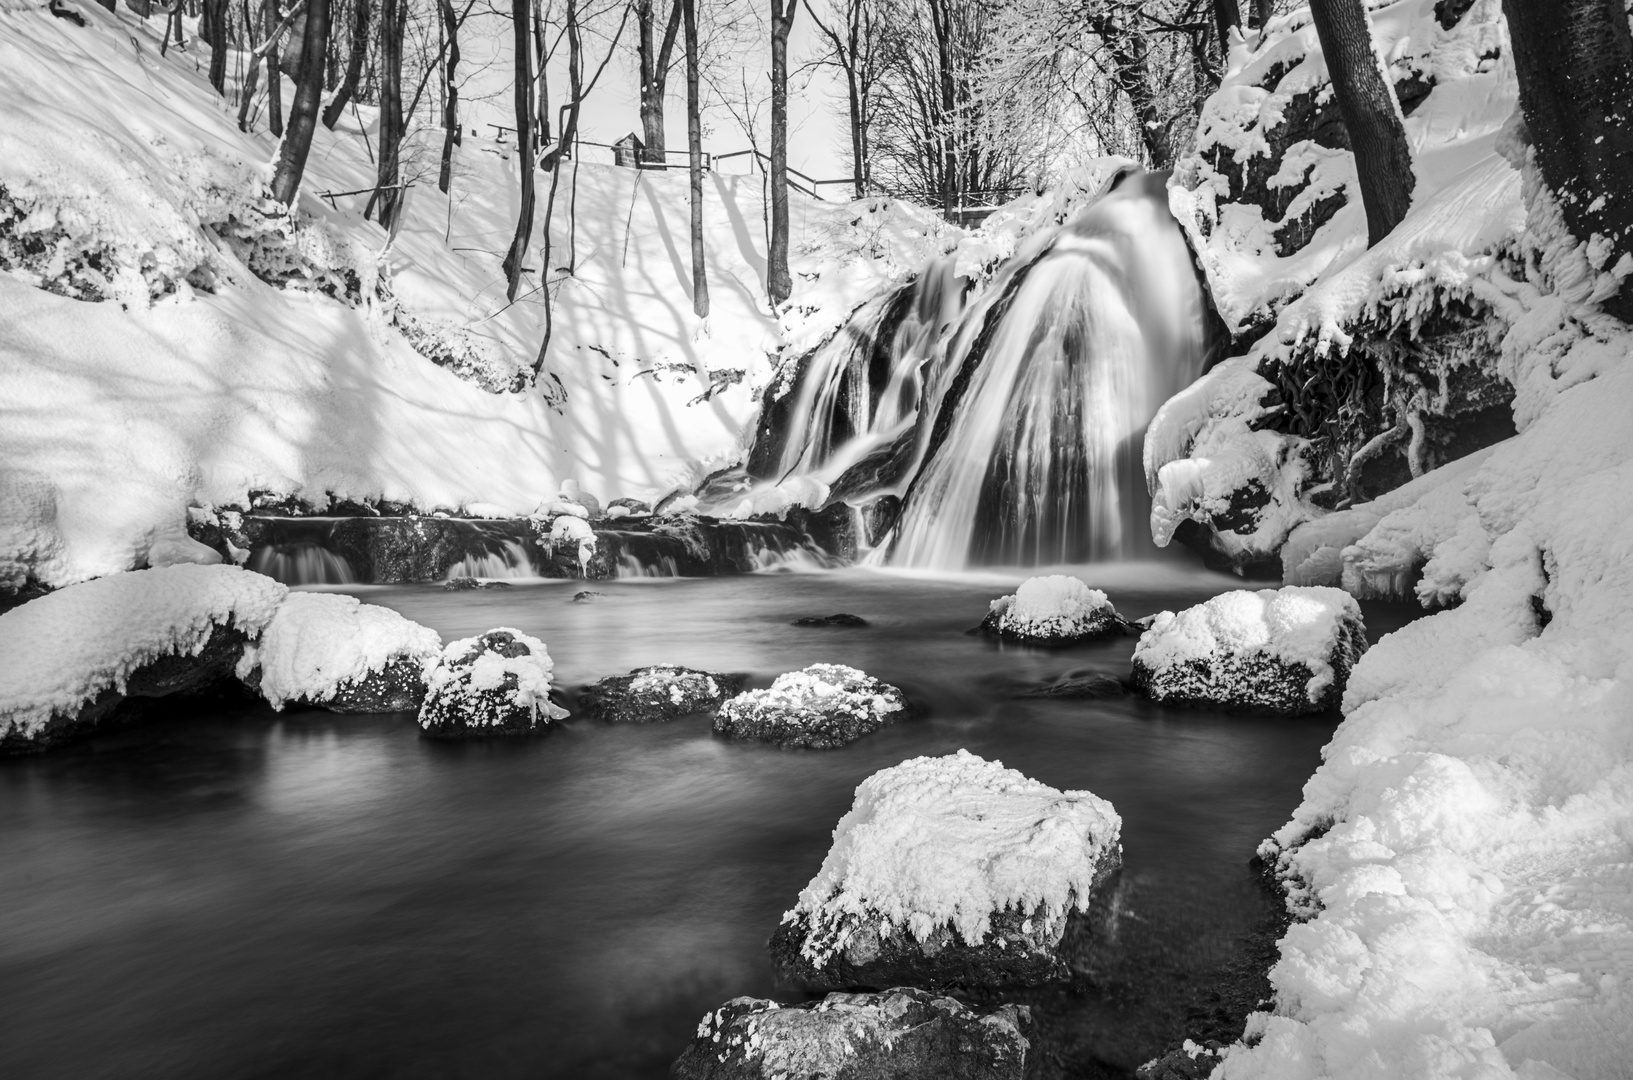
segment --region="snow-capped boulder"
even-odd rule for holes
[[[120,573],[60,589],[0,615],[0,754],[45,749],[89,732],[129,698],[167,696],[231,679],[245,645],[262,634],[288,593],[286,587],[264,576],[229,566],[185,565]]]
[[[1010,1004],[976,1008],[909,987],[878,994],[831,993],[821,1001],[788,1006],[766,999],[739,997],[704,1016],[693,1039],[671,1069],[673,1080],[859,1080],[888,1077],[898,1080],[1022,1080],[1029,1044],[1024,1033],[1031,1023],[1028,1008]]]
[[[192,538],[181,527],[173,531],[162,534],[153,541],[148,550],[147,565],[151,568],[160,568],[182,564],[215,565],[225,561],[221,552]]]
[[[1120,818],[1109,802],[1086,791],[1061,791],[963,750],[944,757],[920,757],[874,774],[858,786],[852,809],[839,821],[822,868],[784,917],[769,946],[779,977],[812,989],[962,986],[1035,985],[1068,977],[1063,947],[1069,922],[1088,910],[1091,900],[1121,864]]]
[[[986,635],[1030,645],[1057,647],[1095,640],[1124,632],[1125,623],[1101,591],[1089,588],[1080,578],[1064,575],[1028,578],[1015,592],[992,601],[979,630]]]
[[[424,667],[441,653],[441,636],[387,608],[365,604],[350,596],[326,593],[290,593],[256,643],[246,648],[238,667],[239,678],[256,689],[277,710],[288,704],[317,707],[340,713],[378,713],[418,709],[426,695]]]
[[[675,665],[657,665],[632,670],[629,675],[604,678],[587,689],[579,698],[580,705],[597,718],[612,722],[661,722],[716,709],[730,696],[741,691],[744,676],[707,672]]]
[[[576,480],[568,479],[562,483],[561,490],[558,499],[564,502],[576,504],[584,508],[587,512],[581,515],[590,518],[600,517],[602,510],[602,504],[596,496],[582,489]]]
[[[1346,593],[1336,588],[1288,586],[1279,590],[1230,591],[1179,613],[1160,612],[1138,642],[1133,656],[1135,688],[1157,701],[1210,705],[1290,715],[1324,712],[1337,708],[1352,667],[1367,647],[1364,625],[1358,603]]]
[[[609,501],[607,508],[608,515],[612,517],[612,510],[625,510],[624,516],[648,516],[653,512],[650,504],[641,500],[625,497],[621,497]]]
[[[449,643],[425,670],[427,694],[418,717],[424,735],[446,739],[532,733],[569,714],[549,701],[553,663],[542,641],[513,629],[500,627],[478,636]]]
[[[773,742],[785,747],[825,749],[843,746],[911,713],[910,705],[900,690],[845,665],[814,664],[802,670],[778,675],[770,688],[748,691],[723,703],[716,717],[713,730],[729,737]]]
[[[551,524],[549,536],[551,545],[556,548],[575,549],[582,576],[588,578],[590,560],[594,557],[597,546],[597,537],[585,517],[565,514],[555,518]]]

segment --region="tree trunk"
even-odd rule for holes
[[[688,139],[690,186],[690,231],[694,313],[701,318],[707,318],[710,309],[703,237],[703,160],[701,134],[701,115],[700,58],[697,33],[696,0],[682,0],[685,43],[687,89]]]
[[[1542,179],[1557,202],[1572,236],[1589,246],[1588,257],[1595,270],[1623,273],[1617,291],[1600,302],[1604,310],[1633,323],[1633,114],[1633,35],[1619,0],[1504,0],[1518,79],[1521,107]]]
[[[329,0],[308,0],[302,52],[303,58],[286,131],[281,144],[273,182],[273,197],[286,206],[292,206],[298,192],[317,119],[322,92],[323,58],[328,34]]]
[[[201,34],[210,44],[211,56],[208,78],[219,95],[225,96],[225,83],[227,52],[227,0],[207,0],[203,10]]]
[[[350,47],[347,67],[339,88],[323,112],[322,121],[326,128],[333,130],[348,103],[356,92],[368,49],[368,36],[367,32],[369,12],[368,0],[354,0]]]
[[[789,219],[787,170],[787,43],[800,0],[771,0],[771,89],[770,172],[771,233],[769,241],[767,289],[773,308],[790,298],[792,286],[788,265]]]
[[[520,203],[516,229],[503,265],[507,281],[507,299],[514,301],[519,285],[529,242],[533,229],[536,199],[535,189],[536,155],[533,142],[534,126],[532,55],[533,46],[529,24],[532,6],[530,0],[512,0],[514,72],[514,91],[513,102],[519,147],[518,162],[520,173]],[[541,272],[541,280],[548,278],[548,267]]]
[[[1222,60],[1227,59],[1229,54],[1229,32],[1234,27],[1240,26],[1242,21],[1238,0],[1213,0],[1212,4],[1219,44],[1219,53]]]
[[[659,41],[654,0],[637,0],[640,112],[644,145],[642,161],[655,168],[664,168],[666,163],[665,98],[668,72],[674,48],[682,21],[681,0],[674,0]]]
[[[440,0],[439,8],[447,44],[447,55],[445,72],[446,90],[443,119],[445,131],[443,150],[439,173],[439,190],[446,195],[449,191],[451,180],[451,166],[454,148],[462,143],[458,116],[457,101],[456,68],[460,58],[458,39],[459,23],[456,17],[452,0]]]
[[[1403,219],[1409,209],[1416,180],[1398,106],[1375,50],[1362,0],[1312,0],[1311,11],[1340,111],[1350,137],[1368,223],[1369,247],[1378,243]]]
[[[380,39],[380,129],[376,197],[379,207],[379,221],[389,231],[393,229],[401,202],[399,157],[404,128],[401,85],[406,0],[384,0],[381,10]]]
[[[279,69],[280,48],[277,41],[273,41],[268,45],[266,56],[268,76],[268,111],[269,129],[274,137],[282,138],[284,126]],[[271,36],[281,23],[277,0],[265,0],[262,7],[264,33]]]

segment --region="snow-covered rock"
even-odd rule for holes
[[[184,564],[215,565],[225,561],[221,553],[213,548],[194,539],[179,529],[160,535],[149,547],[147,559],[148,568],[158,568]]]
[[[237,669],[240,678],[260,693],[277,710],[288,704],[313,706],[341,713],[376,713],[418,709],[426,694],[424,667],[441,653],[441,638],[435,631],[408,620],[391,609],[362,603],[350,595],[298,592],[289,594],[257,642],[247,647]]]
[[[1068,975],[1061,947],[1073,915],[1086,911],[1105,880],[1121,866],[1120,818],[1109,802],[1087,791],[1061,791],[962,750],[944,757],[919,757],[873,774],[858,787],[852,809],[839,821],[822,867],[784,917],[771,943],[773,962],[782,977],[810,988],[1038,984]]]
[[[787,747],[826,749],[842,746],[910,714],[910,705],[901,691],[854,668],[832,664],[814,664],[802,670],[778,675],[770,688],[747,691],[723,703],[716,717],[713,730],[730,737],[768,741]]]
[[[704,1016],[691,1042],[669,1073],[676,1080],[857,1080],[888,1077],[894,1080],[1023,1080],[1029,1043],[1024,1033],[1031,1024],[1026,1005],[971,1006],[909,987],[878,994],[830,993],[822,1001],[785,1006],[770,1000],[740,996]]]
[[[90,730],[129,697],[157,697],[188,690],[231,676],[245,644],[262,635],[287,595],[286,587],[270,579],[232,566],[185,565],[122,573],[64,588],[0,615],[0,752],[30,751],[56,745]]]
[[[1080,578],[1064,575],[1033,577],[1021,584],[1015,593],[993,600],[980,626],[981,632],[987,635],[1031,645],[1058,647],[1094,640],[1123,632],[1125,624],[1103,592],[1088,587]]]
[[[589,577],[589,566],[597,547],[597,537],[585,517],[565,513],[552,520],[549,537],[552,547],[575,549],[582,576]]]
[[[497,628],[475,637],[450,642],[425,669],[427,693],[418,717],[423,733],[432,737],[459,738],[532,733],[569,714],[549,701],[553,663],[543,642],[512,628]]]
[[[643,722],[668,721],[718,708],[728,697],[740,691],[745,677],[697,670],[675,665],[656,665],[633,670],[629,675],[604,678],[586,690],[579,698],[580,705],[596,718],[613,722]]]
[[[1335,587],[1286,587],[1279,590],[1233,590],[1176,614],[1167,610],[1158,614],[1138,642],[1133,657],[1135,687],[1157,701],[1210,705],[1292,715],[1331,711],[1339,703],[1353,665],[1367,648],[1360,608],[1352,597]]]

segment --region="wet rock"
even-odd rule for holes
[[[815,664],[802,670],[779,675],[769,689],[748,691],[722,704],[716,717],[713,730],[730,738],[760,740],[791,748],[829,749],[845,745],[911,713],[911,706],[900,690],[844,665]]]
[[[1064,698],[1085,699],[1121,697],[1127,695],[1128,689],[1121,680],[1108,674],[1090,672],[1065,675],[1047,685],[1023,690],[1016,696],[1026,698]]]
[[[469,577],[455,577],[447,580],[442,587],[445,591],[460,591],[490,589],[503,589],[512,587],[510,583],[498,580]]]
[[[605,597],[605,593],[593,590],[583,590],[578,592],[572,597],[571,602],[576,603],[591,603],[596,602]]]
[[[740,674],[721,674],[672,665],[657,665],[636,669],[628,675],[603,678],[580,695],[578,704],[598,719],[611,722],[661,722],[716,709],[730,696],[739,692],[746,677]]]
[[[418,717],[424,736],[455,739],[501,735],[529,734],[545,729],[550,722],[568,715],[549,700],[553,664],[543,643],[516,630],[501,627],[478,636],[451,642],[426,670],[427,694]]]
[[[1109,802],[1085,791],[1061,791],[964,751],[938,758],[920,757],[873,774],[858,787],[852,809],[840,821],[822,867],[781,922],[768,945],[774,969],[780,981],[809,990],[1029,986],[1069,980],[1074,967],[1093,965],[1093,913],[1121,865],[1120,818]]]
[[[794,620],[792,625],[802,627],[865,627],[871,625],[868,621],[853,614],[838,613],[822,617],[804,617]]]
[[[1141,1066],[1136,1072],[1136,1080],[1206,1080],[1220,1063],[1224,1045],[1212,1039],[1200,1044],[1187,1039],[1181,1046]]]
[[[1340,701],[1351,669],[1368,647],[1359,606],[1349,594],[1332,587],[1286,587],[1279,590],[1233,590],[1180,613],[1160,612],[1143,635],[1134,652],[1132,686],[1155,701],[1194,704],[1291,716],[1335,711]]]
[[[1030,1011],[1024,1006],[975,1007],[909,987],[876,994],[829,994],[823,1001],[790,1006],[763,999],[740,997],[705,1015],[694,1038],[670,1070],[673,1080],[1023,1080],[1029,1045],[1024,1033],[1030,1026]]]
[[[1028,578],[1015,593],[993,600],[977,632],[991,637],[1039,647],[1063,647],[1124,634],[1128,626],[1102,592],[1090,588],[1078,578],[1062,575]]]
[[[650,504],[641,500],[621,497],[612,500],[606,505],[609,513],[614,509],[621,508],[627,511],[630,516],[646,515],[652,513],[652,508]]]

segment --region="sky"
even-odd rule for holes
[[[843,84],[829,70],[807,68],[790,79],[789,166],[817,179],[843,179],[850,174],[841,149],[848,139]],[[461,32],[463,124],[489,135],[488,123],[514,127],[510,60],[511,21],[501,16],[473,12]],[[634,18],[624,29],[615,54],[580,113],[581,140],[611,144],[628,133],[640,131]],[[736,88],[745,76],[766,104],[761,107],[760,148],[766,150],[769,118],[769,39],[761,34],[759,48],[720,60],[720,81]],[[749,149],[750,142],[740,123],[724,108],[715,107],[704,116],[704,150],[714,155]],[[685,81],[681,47],[676,45],[676,66],[669,78],[665,122],[669,150],[684,150],[686,146]],[[790,38],[790,69],[795,69],[814,59],[819,51],[809,11],[800,6]],[[566,99],[565,67],[558,63],[550,70],[552,102]],[[605,40],[586,38],[587,66],[599,63],[606,50]],[[723,163],[723,171],[747,171],[747,158]],[[599,149],[585,154],[585,160],[594,161],[611,152]],[[836,186],[826,189],[834,199],[846,190]]]

